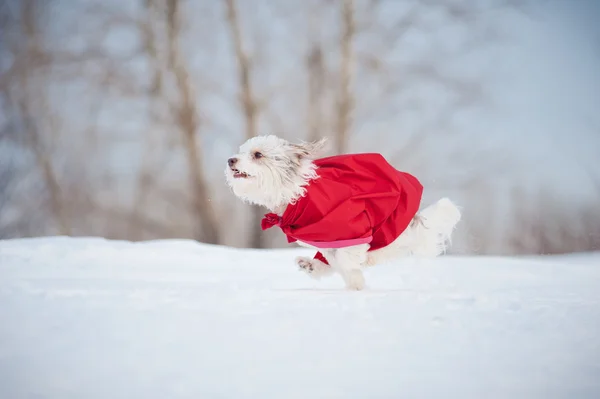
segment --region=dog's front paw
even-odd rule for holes
[[[300,270],[306,272],[310,276],[315,279],[319,279],[324,276],[332,274],[333,272],[332,268],[328,265],[324,263],[317,259],[314,259],[303,257],[296,258],[296,262]]]
[[[314,271],[314,267],[310,258],[302,257],[298,257],[297,259],[296,257],[296,262],[300,269],[300,270],[304,271],[308,273],[312,273]]]

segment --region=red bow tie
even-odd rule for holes
[[[264,217],[261,222],[261,226],[262,230],[265,230],[277,225],[277,226],[281,224],[281,217],[274,213],[269,213],[264,216]]]

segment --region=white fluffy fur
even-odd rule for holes
[[[249,140],[240,147],[239,153],[233,156],[237,160],[233,166],[227,166],[225,172],[227,181],[236,196],[247,202],[262,206],[281,215],[289,203],[293,203],[305,194],[307,184],[313,179],[319,178],[312,160],[319,156],[325,145],[325,141],[310,143],[293,144],[275,136],[258,136]],[[369,252],[368,244],[338,249],[319,249],[330,265],[315,259],[302,257],[296,259],[297,265],[310,276],[317,279],[336,273],[341,275],[348,289],[361,290],[366,286],[361,268],[375,265],[405,256],[435,257],[445,252],[450,242],[451,234],[461,217],[459,209],[447,198],[442,198],[437,202],[422,210],[417,214],[408,228],[392,243],[386,247]],[[234,178],[234,169],[249,176],[245,178]],[[256,157],[257,152],[263,156]],[[310,246],[299,242],[303,246]]]
[[[265,207],[274,212],[292,203],[305,194],[305,187],[311,179],[317,178],[315,167],[311,160],[311,155],[317,153],[323,149],[325,144],[325,140],[314,143],[292,144],[278,137],[272,135],[268,136],[258,136],[248,140],[240,147],[239,153],[231,157],[238,159],[235,168],[249,175],[246,179],[235,179],[231,168],[227,167],[225,171],[227,182],[237,196],[247,202]],[[260,159],[254,159],[253,156],[257,151],[265,156]]]

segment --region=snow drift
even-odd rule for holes
[[[425,261],[405,261],[367,269],[369,288],[361,292],[344,291],[341,279],[314,281],[295,269],[292,258],[305,250],[258,251],[206,246],[188,241],[118,242],[95,239],[44,238],[0,242],[0,397],[8,399],[35,398],[158,398],[599,398],[600,394],[600,254],[529,258],[444,257]]]

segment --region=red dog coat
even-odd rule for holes
[[[316,160],[318,178],[310,181],[306,191],[306,195],[298,199],[296,203],[288,205],[281,217],[273,213],[266,214],[261,225],[263,230],[278,225],[286,235],[289,242],[300,241],[319,248],[341,248],[366,243],[370,244],[369,250],[375,250],[386,246],[395,240],[408,226],[419,209],[423,188],[420,182],[413,176],[407,173],[398,171],[379,154],[353,154],[329,157]],[[315,258],[327,263],[322,254],[318,252]]]

